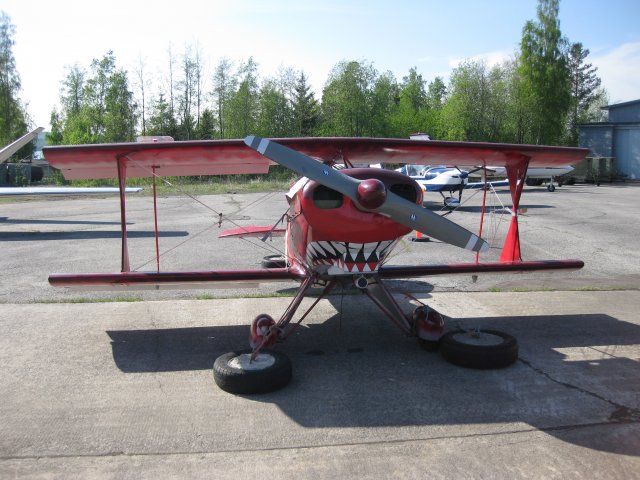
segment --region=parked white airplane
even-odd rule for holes
[[[547,187],[548,191],[552,192],[555,190],[554,181],[559,176],[568,174],[574,170],[574,167],[567,165],[560,167],[547,167],[529,168],[527,171],[525,183],[529,186],[538,186],[542,185],[543,181],[547,180]],[[487,167],[487,177],[506,177],[506,169],[503,167]]]
[[[443,198],[445,207],[457,207],[460,203],[463,189],[476,189],[485,187],[484,181],[478,182],[469,182],[469,177],[481,177],[480,171],[485,171],[488,178],[504,178],[507,170],[503,167],[487,167],[469,171],[454,167],[439,166],[427,167],[420,165],[406,165],[396,170],[412,177],[422,188],[426,192],[439,192]],[[551,192],[555,191],[554,179],[559,176],[567,174],[574,170],[574,167],[568,165],[560,167],[540,167],[528,169],[525,183],[529,186],[537,186],[542,185],[543,181],[548,180],[547,189]],[[509,186],[507,178],[502,180],[492,180],[486,184],[494,187]],[[454,192],[458,192],[458,199],[453,196]],[[450,196],[445,196],[444,192],[448,192]]]

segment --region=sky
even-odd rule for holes
[[[391,71],[399,82],[414,66],[428,83],[439,75],[447,81],[452,70],[466,59],[483,59],[492,65],[514,56],[518,50],[523,27],[527,21],[536,19],[537,0],[399,0],[393,1],[307,0],[191,0],[171,1],[111,0],[104,2],[77,0],[36,1],[32,0],[0,0],[0,11],[6,12],[15,28],[13,52],[22,84],[20,96],[36,126],[48,128],[51,110],[58,105],[61,85],[69,66],[76,65],[89,71],[92,59],[101,59],[110,50],[114,52],[117,67],[128,70],[131,89],[135,91],[135,71],[142,62],[152,81],[147,91],[159,87],[168,70],[169,48],[178,59],[188,48],[199,50],[208,79],[223,56],[239,63],[253,56],[262,78],[274,75],[285,66],[306,72],[318,100],[332,67],[342,60],[370,61],[379,72]],[[640,0],[560,0],[560,31],[572,42],[581,42],[591,52],[586,61],[595,65],[612,104],[640,98]]]

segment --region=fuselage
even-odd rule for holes
[[[344,275],[375,272],[380,264],[386,258],[400,238],[412,230],[380,214],[370,212],[358,206],[349,198],[336,191],[314,181],[303,178],[295,184],[287,196],[290,204],[288,215],[289,219],[285,241],[287,257],[291,263],[298,264],[322,274],[335,275]],[[342,170],[344,174],[359,180],[376,179],[383,183],[387,191],[391,192],[419,205],[422,205],[422,189],[412,178],[398,172],[373,168],[354,168]]]

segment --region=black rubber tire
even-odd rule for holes
[[[286,259],[281,255],[270,255],[264,257],[260,265],[264,268],[285,268],[287,265]]]
[[[253,351],[248,349],[224,354],[216,359],[213,366],[214,381],[224,391],[235,394],[255,394],[271,392],[285,387],[292,378],[292,365],[289,357],[280,352],[269,350],[264,350],[260,353],[270,354],[276,362],[266,368],[259,370],[247,370],[229,365],[232,360],[242,354],[249,354]]]
[[[440,351],[443,357],[449,362],[456,365],[468,368],[481,369],[494,369],[507,367],[515,362],[518,357],[518,344],[516,338],[506,333],[494,330],[480,330],[480,334],[484,333],[503,338],[501,342],[496,344],[485,345],[469,342],[461,341],[461,335],[465,335],[466,331],[458,329],[447,333],[441,338],[440,345]]]
[[[434,341],[430,340],[418,339],[420,347],[424,350],[430,352],[437,352],[440,347],[440,341]]]
[[[550,192],[554,192],[555,190],[555,186],[553,184],[549,184],[547,187],[548,191]]]

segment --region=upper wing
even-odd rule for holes
[[[529,166],[549,166],[573,164],[583,159],[589,150],[582,148],[473,142],[458,142],[404,139],[364,138],[304,138],[302,139],[281,139],[276,141],[284,145],[318,159],[339,161],[346,159],[353,163],[364,163],[368,164],[383,163],[462,166],[492,165],[505,167],[524,157],[529,158]]]
[[[117,159],[126,159],[127,177],[148,177],[155,173],[164,176],[210,175],[252,173],[267,173],[271,161],[244,145],[243,140],[212,140],[208,141],[195,141],[107,144],[45,147],[44,152],[46,158],[51,165],[61,170],[67,179],[99,178],[117,178]],[[584,158],[589,150],[580,148],[465,142],[453,142],[401,139],[332,137],[328,138],[300,138],[274,139],[276,142],[322,161],[348,162],[361,164],[392,163],[459,165],[484,165],[507,166],[524,158],[529,159],[529,167],[564,165],[575,163]]]
[[[120,158],[126,160],[126,177],[150,177],[155,173],[162,176],[215,175],[252,173],[267,173],[270,161],[245,146],[242,140],[220,140],[218,141],[199,141],[107,144],[44,147],[43,153],[50,165],[61,170],[67,179],[118,178],[117,162]]]

